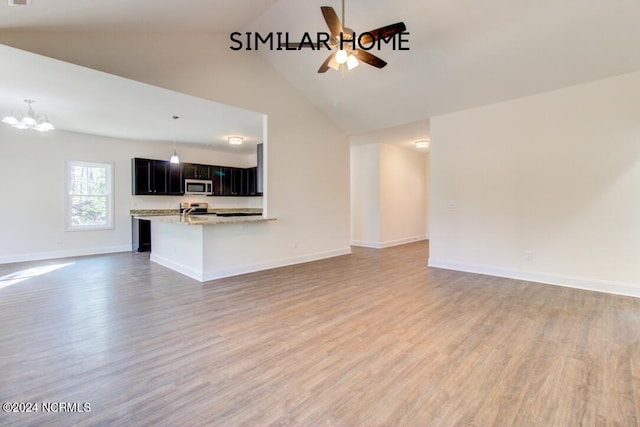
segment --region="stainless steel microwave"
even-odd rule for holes
[[[213,180],[186,179],[184,187],[185,191],[185,195],[211,195],[213,191]]]

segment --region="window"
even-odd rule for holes
[[[66,230],[97,230],[113,228],[113,200],[112,165],[104,163],[94,163],[70,161],[67,164],[67,189]]]

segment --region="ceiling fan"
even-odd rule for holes
[[[324,73],[330,68],[337,70],[345,63],[349,70],[356,67],[360,61],[364,62],[377,68],[384,68],[388,63],[360,47],[374,43],[381,39],[387,40],[399,33],[406,31],[406,26],[403,21],[366,32],[357,37],[357,44],[354,39],[356,33],[351,29],[344,26],[345,20],[345,1],[342,0],[342,22],[332,7],[326,6],[321,6],[321,11],[331,34],[328,46],[333,52],[327,57],[318,70],[318,73]],[[323,45],[308,43],[288,44],[299,48],[308,47],[316,49],[320,49]]]

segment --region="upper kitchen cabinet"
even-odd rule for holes
[[[257,190],[257,167],[247,168],[242,168],[222,166],[212,166],[213,180],[214,188],[212,196],[254,196],[258,195]]]
[[[178,164],[174,164],[169,162],[168,169],[168,195],[183,195],[185,190],[184,187],[184,178],[183,169],[182,165]]]
[[[196,164],[188,163],[184,163],[183,168],[184,179],[193,179],[212,180],[213,178],[212,166],[208,165]]]
[[[257,145],[257,159],[256,182],[256,195],[263,195],[264,183],[264,145],[265,144],[261,143]]]
[[[258,167],[248,168],[243,170],[243,177],[242,181],[243,189],[243,194],[247,196],[254,196],[258,195],[257,192],[257,175]]]
[[[171,164],[167,161],[150,159],[134,158],[132,161],[132,194],[137,195],[180,195],[184,193],[183,184],[182,168],[178,165]]]
[[[242,196],[242,173],[243,169],[239,168],[223,166],[213,166],[213,173],[214,188],[213,195],[216,196]]]

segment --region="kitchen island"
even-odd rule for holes
[[[142,219],[151,221],[151,251],[150,260],[202,282],[258,270],[259,266],[251,263],[252,259],[260,259],[260,252],[266,249],[256,244],[256,235],[265,233],[275,219],[261,216],[239,216],[221,217],[214,215],[135,215],[133,219]]]

